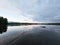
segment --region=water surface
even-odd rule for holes
[[[24,45],[26,45],[24,44],[29,45],[60,45],[60,26],[56,25],[29,25],[25,26],[9,26],[7,27],[7,31],[1,34],[0,35],[0,45],[21,45],[19,44]],[[42,27],[45,26],[45,28]]]

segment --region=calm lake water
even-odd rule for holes
[[[9,26],[7,27],[7,31],[2,33],[1,35],[0,33],[0,45],[60,45],[60,26],[58,25],[28,25],[26,26]],[[45,26],[45,27],[44,28],[44,26]]]

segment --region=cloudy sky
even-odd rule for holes
[[[8,18],[8,21],[14,21],[17,22],[15,21],[20,22],[60,22],[60,0],[0,0],[0,16],[2,16]]]

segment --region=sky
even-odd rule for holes
[[[8,19],[8,21],[21,22],[60,22],[60,0],[0,0],[0,16],[2,16]]]

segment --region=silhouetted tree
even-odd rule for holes
[[[7,22],[8,24],[7,18],[0,17],[0,33],[8,31],[7,30]]]

